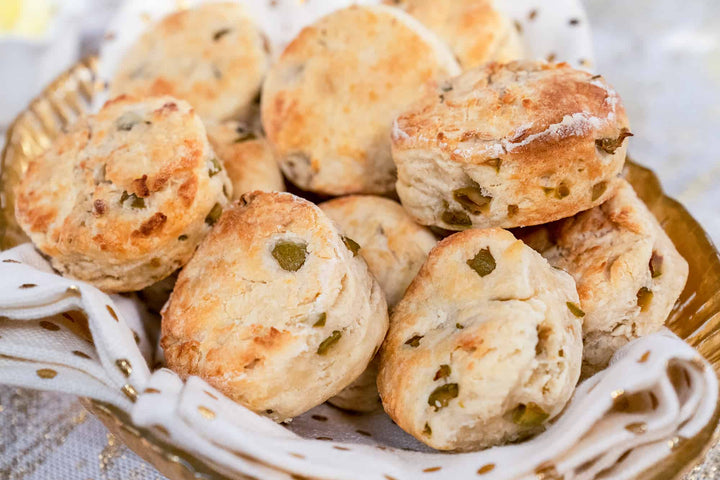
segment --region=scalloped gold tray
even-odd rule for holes
[[[696,349],[711,362],[716,372],[720,374],[720,274],[720,255],[703,229],[681,204],[665,195],[658,179],[652,171],[629,161],[624,173],[639,195],[658,219],[681,253],[688,260],[690,273],[687,285],[666,325]],[[30,159],[48,147],[54,138],[88,110],[94,96],[101,89],[96,77],[97,62],[93,57],[77,64],[49,85],[14,122],[7,134],[7,141],[0,165],[0,249],[6,249],[28,240],[15,221],[13,191],[26,169]],[[113,408],[88,399],[82,399],[86,408],[100,419],[108,429],[141,457],[154,465],[161,473],[174,480],[197,479],[222,479],[226,477],[186,452],[177,449],[160,441],[149,432],[136,429],[125,414]],[[658,480],[679,479],[702,460],[705,453],[720,437],[717,427],[720,419],[720,408],[717,408],[713,420],[701,433],[690,439],[682,439],[670,456],[644,473],[638,478]]]

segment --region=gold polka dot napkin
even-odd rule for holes
[[[0,379],[2,383],[39,389],[61,391],[98,399],[124,409],[129,409],[140,385],[146,383],[150,373],[148,364],[153,348],[147,337],[144,323],[145,307],[133,296],[107,295],[87,284],[62,277],[54,273],[45,259],[29,243],[0,253],[0,361],[2,365]]]

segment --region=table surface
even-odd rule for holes
[[[694,216],[703,224],[716,243],[720,243],[720,136],[716,130],[720,125],[720,2],[714,0],[584,0],[593,26],[598,65],[596,70],[604,74],[624,98],[635,136],[630,145],[631,156],[658,173],[667,192],[685,204]],[[120,443],[72,397],[0,387],[0,478],[11,480],[79,479],[88,480],[139,480],[164,478]],[[705,464],[695,469],[688,477],[692,480],[720,478],[720,445],[709,452]]]

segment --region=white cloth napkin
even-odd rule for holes
[[[0,383],[37,389],[60,391],[104,401],[128,413],[137,427],[149,429],[165,441],[193,455],[227,475],[242,474],[265,479],[288,479],[295,475],[323,479],[350,480],[411,480],[419,477],[433,479],[481,478],[494,479],[533,479],[538,472],[563,475],[567,479],[593,479],[602,473],[618,479],[630,478],[666,456],[680,439],[693,437],[711,420],[718,398],[718,384],[711,366],[693,349],[668,331],[639,339],[619,351],[609,368],[581,384],[564,413],[546,432],[525,443],[464,454],[434,453],[398,429],[383,412],[355,417],[323,404],[284,427],[237,405],[196,376],[184,382],[167,368],[151,373],[147,363],[152,357],[151,344],[146,335],[144,307],[135,296],[109,296],[82,282],[67,279],[53,273],[48,263],[29,243],[0,254]]]

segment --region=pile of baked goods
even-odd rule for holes
[[[281,52],[272,53],[263,34],[238,3],[210,3],[169,15],[153,26],[130,48],[110,87],[113,97],[97,114],[82,119],[31,164],[16,192],[16,219],[59,273],[88,282],[107,292],[138,291],[181,271],[162,313],[162,346],[168,367],[183,376],[197,375],[250,410],[284,423],[326,401],[340,408],[362,412],[383,408],[402,429],[436,450],[469,451],[521,440],[540,432],[563,411],[579,380],[606,367],[614,352],[632,339],[660,330],[684,286],[689,268],[651,213],[621,176],[631,131],[621,99],[602,77],[555,63],[522,60],[522,46],[512,23],[487,0],[401,0],[337,10],[306,28]],[[285,177],[297,194],[285,193]]]

